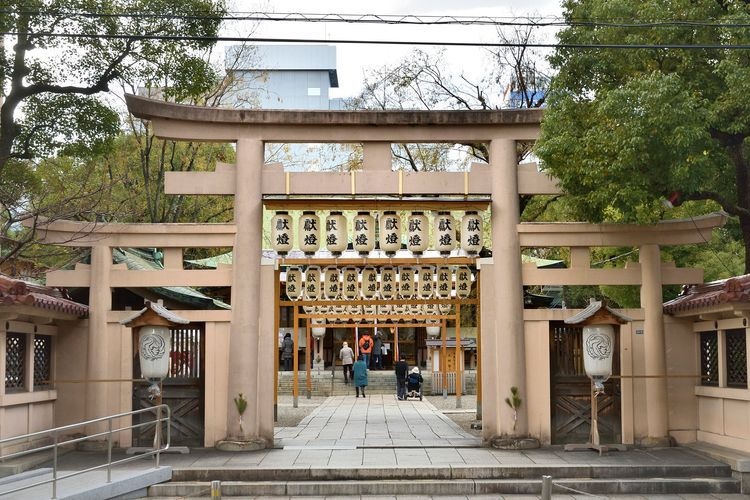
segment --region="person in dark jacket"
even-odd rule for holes
[[[358,359],[353,366],[353,376],[356,393],[355,397],[359,397],[360,389],[363,399],[365,396],[365,388],[368,384],[367,364],[363,355],[360,355]]]
[[[373,346],[372,350],[371,367],[374,370],[383,370],[382,356],[383,340],[382,333],[376,332],[374,336]]]
[[[409,368],[408,364],[405,359],[405,355],[401,355],[400,360],[396,363],[395,368],[395,372],[397,384],[397,400],[406,400],[406,379]]]
[[[282,359],[284,363],[284,370],[289,372],[292,368],[292,364],[294,343],[291,337],[291,333],[286,333],[283,339],[282,344]]]

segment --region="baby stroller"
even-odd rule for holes
[[[423,399],[422,390],[423,378],[420,372],[418,367],[414,367],[407,376],[406,381],[406,399],[413,398],[417,398],[421,401]]]

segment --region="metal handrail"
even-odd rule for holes
[[[0,492],[0,495],[6,495],[46,484],[52,483],[52,499],[57,498],[57,482],[78,475],[105,468],[107,469],[107,483],[111,483],[111,473],[112,467],[140,459],[146,456],[155,456],[155,468],[159,468],[160,453],[169,449],[171,441],[171,411],[168,405],[162,404],[153,407],[126,412],[68,425],[9,438],[0,439],[0,449],[5,445],[35,438],[51,437],[53,444],[45,445],[0,456],[0,462],[9,459],[51,449],[53,450],[53,459],[52,478],[40,481],[10,490]],[[58,476],[58,451],[60,447],[94,439],[100,437],[106,437],[107,443],[107,462],[100,465]],[[112,461],[113,434],[155,424],[154,448],[139,455]],[[61,433],[97,423],[107,423],[107,430],[86,436],[59,441]],[[155,420],[113,428],[113,420],[127,417],[132,417],[139,414],[156,412]],[[166,421],[166,441],[162,447],[162,425]]]

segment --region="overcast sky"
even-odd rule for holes
[[[560,0],[507,0],[503,2],[496,0],[388,0],[366,1],[340,0],[270,0],[261,4],[256,0],[234,0],[229,9],[235,11],[260,11],[282,13],[355,14],[489,16],[493,17],[512,16],[561,16]],[[258,26],[255,35],[261,37],[336,39],[388,39],[401,40],[493,42],[497,40],[496,28],[489,26],[432,26],[428,27],[333,23],[293,23],[265,22]],[[337,65],[340,88],[333,96],[349,97],[359,93],[365,70],[391,64],[396,64],[414,48],[410,46],[339,44],[337,48]],[[446,48],[445,56],[452,71],[473,77],[479,74],[483,65],[488,64],[487,51],[479,47],[465,48]],[[553,42],[553,34],[548,32],[539,34]],[[423,51],[437,48],[422,47]]]

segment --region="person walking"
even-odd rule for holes
[[[399,360],[395,366],[395,372],[397,384],[397,400],[406,400],[406,380],[407,374],[409,370],[409,366],[405,359],[405,357],[402,353]]]
[[[282,344],[282,358],[284,365],[284,370],[289,372],[292,368],[292,365],[294,344],[290,333],[286,333],[283,339]]]
[[[358,359],[353,366],[353,377],[356,393],[355,397],[359,397],[360,389],[363,399],[365,396],[365,388],[368,384],[367,364],[365,360],[364,355],[360,355]]]
[[[374,336],[373,346],[372,351],[372,369],[377,370],[383,370],[382,356],[383,340],[381,332],[376,332]]]
[[[373,348],[373,340],[368,332],[364,332],[359,341],[359,354],[364,356],[364,360],[365,364],[369,367],[370,358]]]
[[[347,384],[350,377],[353,379],[352,369],[354,361],[354,354],[353,350],[349,347],[347,342],[343,342],[343,344],[339,354],[339,357],[342,362],[344,377],[345,384]]]

